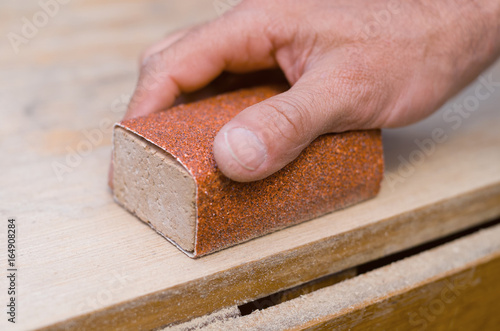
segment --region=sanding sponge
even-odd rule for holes
[[[113,183],[115,200],[170,241],[190,257],[199,257],[291,225],[296,224],[373,197],[378,193],[383,173],[383,154],[380,130],[356,131],[322,135],[310,144],[297,159],[275,174],[257,182],[243,183],[233,181],[223,175],[218,168],[212,153],[213,141],[219,129],[240,111],[282,91],[279,87],[266,86],[241,90],[173,108],[162,112],[117,123],[114,128],[114,174]]]

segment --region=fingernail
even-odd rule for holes
[[[252,171],[257,169],[265,160],[267,156],[266,147],[256,135],[252,131],[242,128],[233,128],[223,133],[227,147],[231,155],[236,162],[246,169]]]

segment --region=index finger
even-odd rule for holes
[[[151,56],[142,67],[136,89],[129,105],[125,118],[129,118],[141,116],[164,109],[172,105],[176,98],[183,92],[187,93],[203,87],[225,70],[233,72],[245,72],[277,66],[273,56],[273,44],[266,34],[265,25],[258,21],[255,16],[240,12],[218,19],[200,27],[193,29],[169,47]]]

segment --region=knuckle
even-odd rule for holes
[[[139,62],[141,65],[141,66],[145,64],[145,61],[148,57],[149,59],[150,53],[149,48],[145,50],[140,53],[139,58]]]
[[[141,74],[144,75],[148,75],[155,74],[158,70],[159,69],[161,64],[162,64],[162,57],[161,53],[153,53],[155,54],[150,55],[148,61],[142,66],[141,70]]]
[[[156,54],[158,53],[154,51],[154,47],[152,46],[150,46],[142,51],[139,57],[139,62],[140,60],[141,67],[147,64],[151,58],[152,57]]]
[[[330,78],[332,82],[327,87],[336,91],[331,91],[332,95],[339,96],[335,102],[342,117],[338,120],[348,126],[355,124],[356,128],[365,128],[377,126],[379,117],[379,111],[387,99],[388,89],[385,85],[383,77],[376,68],[366,64],[358,62],[359,63],[352,63],[347,66],[336,69],[332,74]]]
[[[277,135],[295,144],[302,144],[305,138],[310,139],[311,133],[311,115],[307,107],[307,103],[301,98],[293,96],[286,96],[281,97],[277,97],[267,102],[265,107],[260,108],[264,119],[274,136]]]
[[[142,66],[139,79],[139,86],[144,89],[149,90],[153,89],[160,85],[164,82],[170,80],[172,75],[172,71],[168,65],[169,61],[166,60],[165,52],[160,52],[151,55],[146,63]]]

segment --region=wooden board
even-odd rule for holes
[[[191,330],[388,330],[497,330],[500,323],[497,300],[500,296],[500,283],[497,278],[500,270],[500,224],[430,250],[350,279],[341,283],[330,286],[263,310],[241,317],[235,312],[211,320],[204,317],[163,330]]]
[[[106,186],[107,166],[110,154],[111,124],[122,116],[128,96],[133,89],[136,77],[136,57],[142,48],[175,27],[217,16],[212,1],[143,1],[73,1],[63,6],[44,28],[15,54],[5,38],[0,41],[0,140],[2,155],[0,162],[0,209],[2,218],[15,217],[17,221],[19,316],[15,326],[0,318],[0,329],[24,330],[50,326],[105,329],[123,327],[147,329],[194,317],[260,297],[483,222],[500,215],[500,91],[496,90],[487,100],[478,100],[479,109],[464,114],[461,123],[443,116],[451,109],[449,105],[425,122],[404,129],[385,131],[386,176],[381,193],[376,199],[194,261],[188,258],[148,227],[115,204]],[[21,31],[23,16],[31,17],[41,8],[36,4],[8,3],[6,19],[1,21],[2,31]],[[415,139],[429,139],[434,128],[442,128],[448,139],[434,145],[433,151],[419,160]],[[474,86],[453,102],[470,102],[475,93]],[[6,302],[6,276],[0,280],[0,302]],[[4,227],[0,232],[0,247],[7,247]],[[493,81],[500,81],[500,68],[494,68]],[[6,260],[2,258],[0,266],[4,271]]]

